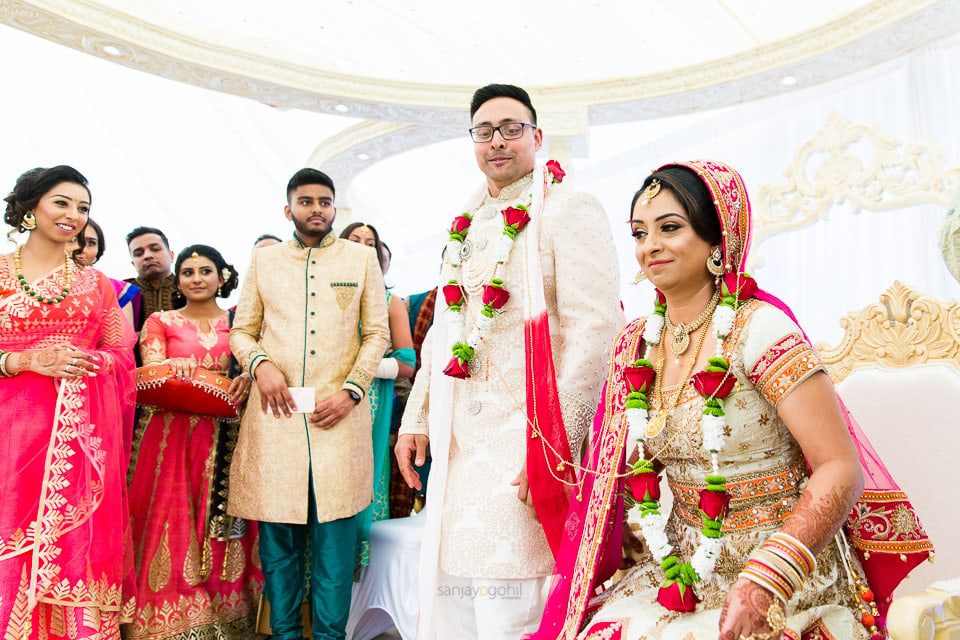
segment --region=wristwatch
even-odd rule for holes
[[[359,393],[352,389],[347,389],[348,394],[355,403],[359,403],[361,399],[361,395]]]

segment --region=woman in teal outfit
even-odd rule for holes
[[[360,530],[358,539],[357,566],[358,571],[369,564],[369,533],[373,522],[389,518],[390,455],[389,438],[394,399],[394,387],[396,378],[412,378],[416,363],[407,311],[401,299],[387,290],[387,301],[391,338],[391,345],[381,362],[368,395],[371,409],[374,467],[373,503],[357,516]],[[360,222],[356,222],[347,226],[341,234],[341,238],[369,246],[376,250],[383,269],[383,245],[375,228]]]

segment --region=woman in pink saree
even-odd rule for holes
[[[755,640],[836,638],[870,640],[883,638],[884,618],[893,590],[908,572],[933,550],[911,507],[837,397],[815,350],[784,303],[762,290],[743,272],[750,241],[751,220],[748,196],[739,173],[718,162],[696,161],[663,166],[648,177],[634,198],[631,221],[638,262],[658,291],[652,314],[628,324],[618,337],[595,423],[590,457],[578,498],[569,511],[553,589],[536,639],[573,638],[695,640]],[[660,480],[665,475],[673,498],[672,511],[660,513]],[[625,569],[611,588],[597,597],[603,585],[619,569]]]
[[[238,434],[239,420],[145,406],[138,422],[130,484],[131,514],[139,596],[133,623],[126,631],[126,640],[228,640],[252,637],[263,580],[257,550],[257,523],[228,516],[225,511],[229,481],[229,463]],[[232,314],[218,305],[217,297],[227,297],[239,282],[237,272],[214,247],[195,244],[182,250],[175,263],[178,288],[187,301],[183,309],[155,312],[143,323],[140,348],[144,365],[170,364],[182,379],[192,379],[198,368],[221,375],[234,375],[229,392],[234,406],[246,401],[251,379],[231,370],[232,359],[228,341]]]
[[[0,632],[10,639],[119,638],[119,624],[132,613],[134,581],[125,478],[129,457],[134,405],[134,334],[122,316],[111,281],[98,271],[75,265],[66,252],[67,242],[85,226],[91,199],[85,178],[72,168],[63,166],[24,173],[6,200],[5,223],[31,235],[12,255],[0,258],[0,408],[0,571]]]

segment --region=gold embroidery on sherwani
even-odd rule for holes
[[[172,560],[168,540],[168,525],[165,524],[158,546],[150,563],[148,575],[148,584],[153,592],[157,592],[163,589],[169,582],[172,571]]]
[[[333,282],[329,283],[335,294],[337,303],[341,310],[345,311],[349,306],[358,291],[358,287],[356,282]]]

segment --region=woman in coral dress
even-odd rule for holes
[[[228,517],[225,510],[230,456],[237,437],[238,420],[145,407],[136,432],[130,489],[134,547],[138,584],[138,607],[127,637],[142,640],[228,638],[251,638],[263,579],[259,566],[256,523]],[[182,309],[155,313],[146,320],[141,336],[141,350],[144,366],[169,363],[179,378],[192,379],[199,368],[222,375],[230,375],[231,355],[229,348],[230,313],[217,305],[217,296],[227,297],[237,284],[237,273],[214,248],[195,244],[180,253],[175,266],[179,290],[188,300]],[[239,405],[246,399],[250,379],[236,375],[230,389],[232,403]]]
[[[6,202],[5,222],[30,236],[14,253],[0,257],[0,505],[0,634],[9,639],[119,639],[121,622],[132,613],[134,581],[125,477],[129,457],[134,405],[134,332],[123,319],[111,281],[98,271],[75,264],[67,254],[67,242],[85,226],[92,200],[85,178],[71,167],[60,166],[49,169],[35,169],[21,176]]]

